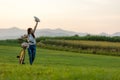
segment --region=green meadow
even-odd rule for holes
[[[60,51],[54,50],[44,49],[37,47],[36,59],[33,65],[30,65],[28,59],[28,54],[26,50],[26,56],[25,63],[24,65],[20,65],[18,62],[18,59],[15,57],[20,54],[19,53],[21,49],[19,46],[13,45],[9,45],[5,44],[7,45],[0,45],[0,80],[120,80],[120,58],[115,56],[96,55],[92,54],[85,54],[72,52]]]

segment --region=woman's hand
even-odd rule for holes
[[[33,32],[34,34],[38,25],[38,22],[40,22],[40,19],[38,17],[34,16],[35,21],[36,23],[33,30]]]

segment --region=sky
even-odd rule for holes
[[[6,28],[17,27],[21,29],[26,29],[29,27],[34,27],[35,24],[33,16],[35,16],[39,17],[41,21],[39,24],[38,29],[46,29],[44,28],[55,29],[60,28],[65,30],[79,32],[88,33],[92,33],[96,34],[98,33],[105,32],[111,34],[116,32],[120,32],[120,0],[0,0],[0,28]]]

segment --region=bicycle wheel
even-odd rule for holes
[[[24,62],[25,56],[25,49],[22,49],[21,53],[20,51],[19,62],[21,64],[25,63]]]

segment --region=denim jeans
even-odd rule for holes
[[[36,52],[36,45],[29,45],[28,51],[29,57],[29,61],[31,65],[32,65],[35,58]]]

